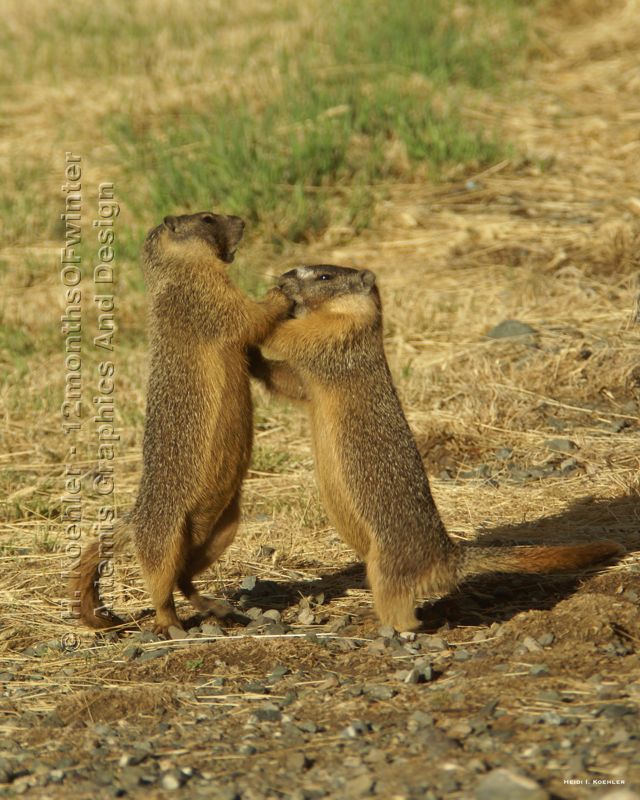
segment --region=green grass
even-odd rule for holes
[[[134,200],[136,213],[152,213],[155,218],[173,209],[192,210],[214,207],[239,214],[263,228],[274,244],[312,240],[332,223],[351,226],[356,232],[370,223],[376,183],[436,175],[443,166],[453,164],[483,165],[498,160],[505,151],[494,133],[465,125],[455,107],[466,89],[489,89],[496,84],[505,65],[514,61],[525,40],[524,10],[515,0],[475,0],[456,15],[445,1],[400,0],[394,3],[352,1],[329,4],[320,22],[321,34],[301,50],[280,49],[278,78],[265,98],[265,83],[234,86],[232,91],[220,90],[203,107],[185,107],[178,116],[172,112],[150,120],[131,107],[112,121],[110,134],[126,157],[130,177],[144,175]],[[342,202],[335,203],[336,191],[342,192]]]

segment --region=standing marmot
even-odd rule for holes
[[[330,520],[344,540],[365,560],[376,611],[383,624],[407,631],[420,625],[415,615],[416,597],[447,594],[468,576],[490,572],[521,572],[534,573],[576,569],[624,552],[616,542],[602,541],[583,545],[543,547],[480,547],[455,544],[449,537],[432,498],[423,464],[397,395],[383,349],[381,302],[372,271],[322,265],[303,267],[285,273],[279,280],[280,289],[294,302],[293,319],[283,321],[263,343],[268,352],[287,363],[265,361],[253,350],[251,370],[271,388],[297,400],[308,398],[318,485]]]
[[[119,551],[131,535],[156,612],[156,631],[163,632],[171,625],[180,626],[172,595],[176,585],[199,611],[216,610],[216,602],[201,596],[191,580],[221,555],[234,538],[240,515],[240,490],[250,459],[252,443],[252,408],[246,354],[246,346],[261,342],[277,321],[288,314],[291,304],[278,289],[271,290],[260,304],[247,298],[230,281],[225,266],[232,261],[245,226],[240,218],[206,212],[169,218],[148,233],[143,250],[143,265],[150,299],[151,359],[143,449],[143,466],[138,498],[132,511],[116,530],[114,548]],[[109,627],[122,622],[101,605],[98,582],[106,561],[97,541],[83,552],[74,588],[82,621],[95,628]]]

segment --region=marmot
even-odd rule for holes
[[[516,572],[535,573],[577,569],[625,552],[615,541],[567,546],[482,547],[456,544],[448,535],[431,494],[423,463],[396,392],[383,348],[381,301],[372,271],[321,265],[300,267],[281,275],[278,286],[294,301],[293,318],[280,323],[263,343],[268,353],[281,361],[269,362],[252,352],[252,372],[273,390],[298,400],[308,398],[317,476],[321,496],[330,520],[342,537],[366,563],[375,608],[382,623],[401,631],[419,627],[415,613],[416,597],[446,595],[468,576],[492,572]]]
[[[277,289],[272,289],[260,303],[245,297],[230,281],[225,266],[232,262],[245,225],[239,217],[204,212],[170,217],[147,234],[143,250],[143,266],[150,299],[150,343],[151,357],[143,447],[143,469],[135,507],[115,531],[114,550],[119,551],[131,536],[156,612],[156,631],[165,632],[170,625],[181,627],[174,605],[173,590],[177,586],[198,611],[215,610],[224,605],[200,596],[192,579],[218,558],[233,540],[239,522],[241,484],[249,464],[252,446],[252,405],[246,353],[247,346],[261,342],[278,320],[288,315],[292,303]],[[80,618],[91,627],[105,628],[122,622],[101,604],[98,583],[106,562],[98,542],[92,543],[82,555],[74,587]]]

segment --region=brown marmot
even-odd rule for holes
[[[456,544],[448,535],[432,497],[421,458],[397,395],[383,349],[381,301],[372,271],[321,265],[300,267],[282,275],[278,285],[295,304],[292,318],[279,324],[263,345],[277,361],[269,362],[252,351],[252,372],[273,390],[297,400],[308,399],[317,476],[321,496],[331,522],[342,537],[366,563],[375,608],[382,623],[403,631],[419,626],[415,613],[416,597],[446,595],[468,576],[492,572],[536,573],[577,569],[625,552],[615,541],[600,541],[584,545],[484,547]]]
[[[143,266],[150,299],[150,342],[151,358],[143,448],[143,469],[135,507],[115,530],[114,551],[120,550],[131,536],[156,612],[156,631],[165,632],[169,626],[181,626],[174,605],[173,589],[177,586],[198,611],[226,609],[225,605],[203,597],[193,585],[193,578],[218,558],[233,540],[239,523],[241,484],[249,464],[252,445],[252,406],[246,352],[247,346],[261,342],[279,320],[288,314],[292,303],[277,289],[272,289],[260,303],[248,299],[232,284],[226,270],[242,237],[245,223],[238,217],[205,212],[167,218],[147,235],[143,250]],[[73,587],[80,618],[91,627],[102,628],[118,624],[122,621],[103,606],[99,593],[99,578],[105,567],[105,555],[96,541],[84,550]]]

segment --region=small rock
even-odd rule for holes
[[[267,635],[276,636],[283,635],[291,631],[291,626],[281,623],[273,623],[268,625],[265,629],[265,634]]]
[[[479,780],[475,793],[476,800],[549,800],[549,794],[533,780],[506,769],[500,768],[492,771]]]
[[[264,617],[276,623],[280,622],[281,618],[281,614],[278,610],[274,609],[269,609],[263,613],[263,617]]]
[[[246,756],[254,755],[257,751],[256,747],[248,743],[246,743],[239,746],[238,751],[239,755],[248,755]]]
[[[50,782],[58,784],[63,782],[65,777],[65,772],[61,769],[53,769],[49,774],[49,780]]]
[[[271,558],[276,552],[276,548],[271,546],[263,545],[259,548],[258,555],[261,558]],[[265,516],[263,515],[257,515],[260,516]]]
[[[487,333],[487,337],[493,339],[531,337],[536,333],[535,329],[529,325],[518,320],[505,320],[495,326]]]
[[[562,438],[547,439],[543,442],[544,446],[553,451],[567,453],[573,452],[579,449],[578,445],[570,439]]]
[[[149,630],[146,630],[141,633],[140,638],[141,643],[152,643],[161,641],[160,636],[154,632]]]
[[[257,576],[248,576],[240,583],[240,588],[247,591],[253,591],[255,588],[257,580]]]
[[[254,715],[259,722],[276,722],[281,720],[282,716],[282,712],[274,704],[268,704],[255,710]]]
[[[372,686],[365,687],[364,694],[371,699],[376,700],[390,700],[395,696],[396,692],[392,687],[384,685],[370,685]]]
[[[313,721],[309,720],[302,720],[296,723],[296,727],[300,730],[306,733],[314,734],[318,731],[318,727]]]
[[[578,469],[579,465],[578,460],[572,457],[561,461],[559,468],[560,472],[565,475]]]
[[[382,638],[387,638],[392,639],[395,635],[395,631],[393,627],[389,626],[382,626],[378,631],[378,635]]]
[[[546,647],[551,645],[555,638],[554,634],[550,632],[547,632],[538,637],[538,642],[542,647]]]
[[[597,712],[596,716],[604,716],[610,719],[619,719],[622,717],[635,714],[636,712],[634,707],[622,704],[613,703],[604,705]]]
[[[123,657],[127,660],[131,661],[138,657],[142,653],[142,649],[136,645],[129,645],[124,649],[123,653]]]
[[[286,756],[285,762],[288,772],[300,772],[304,770],[309,766],[309,762],[304,753],[300,751],[294,751]]]
[[[532,676],[539,677],[550,675],[550,671],[548,665],[544,663],[530,665],[529,671]]]
[[[526,636],[522,641],[522,645],[530,652],[541,652],[542,648],[540,644],[534,638],[530,636]]]
[[[456,661],[464,661],[468,660],[472,657],[471,653],[467,650],[463,648],[458,648],[454,653],[452,658]]]
[[[289,668],[284,665],[277,665],[270,673],[267,678],[270,682],[274,682],[279,680],[285,676],[290,672]]]
[[[423,647],[428,650],[443,651],[447,649],[447,644],[443,638],[436,636],[427,635],[423,637],[420,637],[420,641]]]
[[[158,649],[149,650],[142,653],[138,658],[138,662],[144,662],[159,658],[166,656],[169,652],[169,648],[156,648]]]
[[[498,460],[505,461],[510,459],[513,454],[513,449],[509,447],[503,447],[496,450],[494,455]]]
[[[354,720],[343,730],[343,735],[347,738],[355,739],[368,733],[370,729],[370,725],[367,723],[360,720]]]
[[[312,611],[308,608],[300,611],[297,618],[299,623],[305,625],[312,625],[315,621],[315,617]]]
[[[179,772],[172,770],[162,776],[161,783],[162,788],[168,791],[174,791],[180,788],[183,784],[184,780]]]
[[[467,722],[463,720],[457,722],[452,726],[448,729],[447,733],[451,738],[458,739],[463,739],[472,733],[473,729],[471,725]]]
[[[212,623],[204,623],[201,627],[201,631],[204,636],[213,637],[224,636],[225,634],[223,629],[219,625]]]
[[[169,626],[167,633],[171,640],[180,640],[188,638],[188,634],[183,628],[175,626]]]
[[[374,783],[372,776],[368,773],[364,773],[346,781],[345,788],[346,796],[351,797],[365,796],[371,794]]]
[[[434,717],[420,710],[417,710],[411,714],[407,723],[407,728],[411,733],[421,729],[432,727],[434,723]]]

